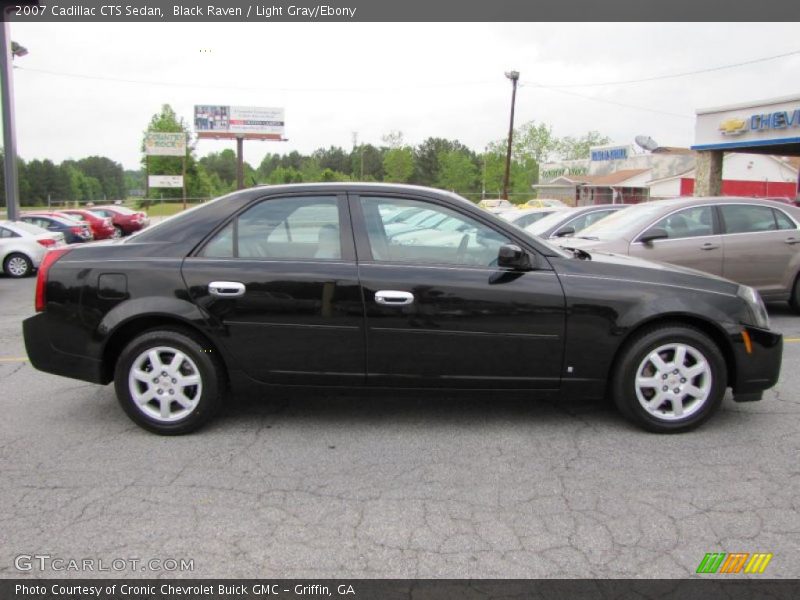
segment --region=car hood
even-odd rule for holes
[[[566,259],[558,262],[563,266],[557,270],[563,272],[580,273],[586,275],[604,276],[632,281],[638,281],[706,289],[712,292],[719,292],[735,294],[738,288],[738,284],[725,278],[690,268],[667,263],[651,261],[626,255],[587,249],[592,258],[583,260],[577,259]]]

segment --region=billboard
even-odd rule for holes
[[[149,156],[185,156],[186,152],[186,133],[171,133],[147,131],[145,139],[145,154]]]
[[[183,188],[183,175],[150,175],[148,178],[148,186],[151,188]]]
[[[194,119],[195,129],[200,137],[246,137],[281,139],[284,133],[284,109],[243,106],[195,105],[194,110]]]

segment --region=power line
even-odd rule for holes
[[[567,88],[596,87],[618,85],[623,85],[647,82],[684,77],[700,74],[730,69],[774,60],[800,54],[800,50],[797,50],[789,52],[740,62],[679,73],[661,75],[637,79],[575,84],[538,84],[551,89],[556,88]],[[538,85],[533,82],[523,82],[527,84]]]
[[[681,118],[684,119],[695,119],[694,115],[679,114],[652,108],[624,103],[585,95],[547,86],[528,83],[526,86],[532,86],[537,88],[592,101],[619,106],[621,107]]]
[[[262,92],[268,91],[321,93],[326,92],[363,92],[398,91],[410,89],[428,89],[458,87],[481,86],[488,86],[491,82],[458,82],[425,84],[410,86],[377,87],[373,86],[367,87],[341,88],[300,88],[278,87],[257,87],[218,85],[146,80],[100,76],[80,73],[62,72],[18,66],[14,66],[15,69],[22,71],[53,76],[106,82],[194,89],[213,89]]]

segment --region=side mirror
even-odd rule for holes
[[[649,244],[656,240],[661,239],[666,239],[670,237],[667,231],[662,228],[655,228],[655,227],[648,230],[639,237],[639,241],[646,244]]]
[[[575,227],[569,226],[561,229],[554,233],[553,237],[557,237],[559,238],[564,237],[571,236],[575,234]]]
[[[523,271],[532,270],[533,267],[530,255],[515,244],[504,244],[499,248],[497,261],[498,267]]]

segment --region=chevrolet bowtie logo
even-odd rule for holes
[[[719,129],[724,135],[732,136],[739,135],[745,132],[746,128],[746,122],[744,119],[732,118],[724,121],[720,124]]]

